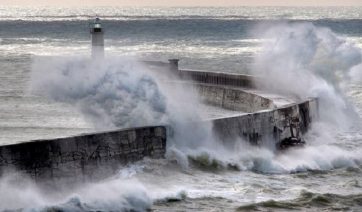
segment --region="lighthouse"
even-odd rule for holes
[[[90,31],[92,42],[92,59],[95,59],[104,58],[104,30],[102,27],[102,26],[101,22],[99,18],[96,18],[94,22],[90,25]]]

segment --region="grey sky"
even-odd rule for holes
[[[40,5],[55,6],[95,6],[99,5],[104,6],[362,6],[362,0],[0,0],[0,5],[31,5],[36,6]]]

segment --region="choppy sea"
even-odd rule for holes
[[[137,64],[136,60],[167,60],[171,58],[179,58],[181,68],[260,75],[267,78],[270,92],[283,94],[290,93],[301,99],[312,96],[320,98],[320,118],[305,137],[309,144],[305,148],[291,150],[280,154],[272,150],[241,145],[231,149],[221,147],[209,136],[207,128],[193,138],[192,133],[184,132],[168,150],[166,159],[158,160],[147,159],[121,168],[116,175],[101,182],[84,184],[72,189],[44,191],[29,179],[14,183],[11,178],[5,176],[0,179],[0,211],[247,211],[362,211],[362,134],[360,125],[362,108],[362,7],[304,7],[164,8],[77,7],[0,7],[0,144],[14,143],[42,138],[60,137],[95,131],[99,129],[158,123],[182,125],[208,112],[229,115],[230,111],[217,111],[213,108],[194,108],[195,98],[177,89],[171,90],[160,84],[156,76],[148,76],[147,68]],[[90,49],[89,22],[97,16],[101,17],[105,33],[106,60],[100,64],[89,61]]]

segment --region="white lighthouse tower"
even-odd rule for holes
[[[95,59],[104,58],[104,30],[102,27],[102,26],[101,22],[99,18],[96,18],[94,22],[90,25],[90,31],[92,42],[92,59]]]

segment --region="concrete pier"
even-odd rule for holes
[[[317,99],[309,99],[302,102],[292,104],[271,110],[258,112],[232,117],[221,118],[213,120],[213,130],[216,136],[225,143],[236,142],[234,141],[243,142],[248,142],[253,145],[264,146],[274,149],[276,148],[276,144],[283,139],[292,137],[299,138],[308,131],[313,121],[317,120],[319,116],[318,109],[318,103]]]
[[[18,144],[0,146],[0,173],[2,174],[9,170],[14,170],[28,175],[34,179],[50,179],[57,181],[65,178],[68,182],[91,181],[101,180],[116,173],[119,168],[129,163],[137,161],[146,157],[154,159],[163,158],[166,150],[166,128],[162,126],[152,126],[129,129],[124,129],[113,131],[82,135],[73,137],[48,140],[39,140]]]
[[[313,98],[300,101],[295,101],[289,104],[290,99],[277,104],[272,95],[266,95],[255,89],[255,80],[259,79],[248,75],[220,73],[213,73],[205,71],[179,70],[177,59],[172,59],[167,63],[156,61],[148,61],[143,63],[153,67],[154,70],[167,73],[164,80],[172,82],[177,78],[177,83],[183,83],[189,86],[194,86],[198,92],[201,101],[215,107],[241,112],[234,116],[221,117],[209,119],[204,121],[211,121],[213,125],[213,133],[226,145],[236,142],[244,142],[259,146],[266,146],[274,150],[281,140],[288,138],[301,138],[308,130],[313,122],[318,119],[318,100]],[[97,181],[113,174],[123,165],[137,161],[147,157],[154,159],[163,158],[166,152],[168,126],[146,126],[141,128],[121,129],[113,131],[89,134],[66,138],[43,140],[38,140],[17,144],[0,146],[0,175],[11,170],[16,170],[26,174],[37,180],[50,179],[51,183],[67,178],[67,182],[86,181]]]
[[[218,107],[235,111],[240,111],[250,113],[262,110],[269,109],[273,109],[277,107],[272,100],[263,97],[255,94],[246,92],[241,90],[235,89],[229,87],[225,87],[203,84],[194,84],[199,94],[200,100],[207,104]]]

